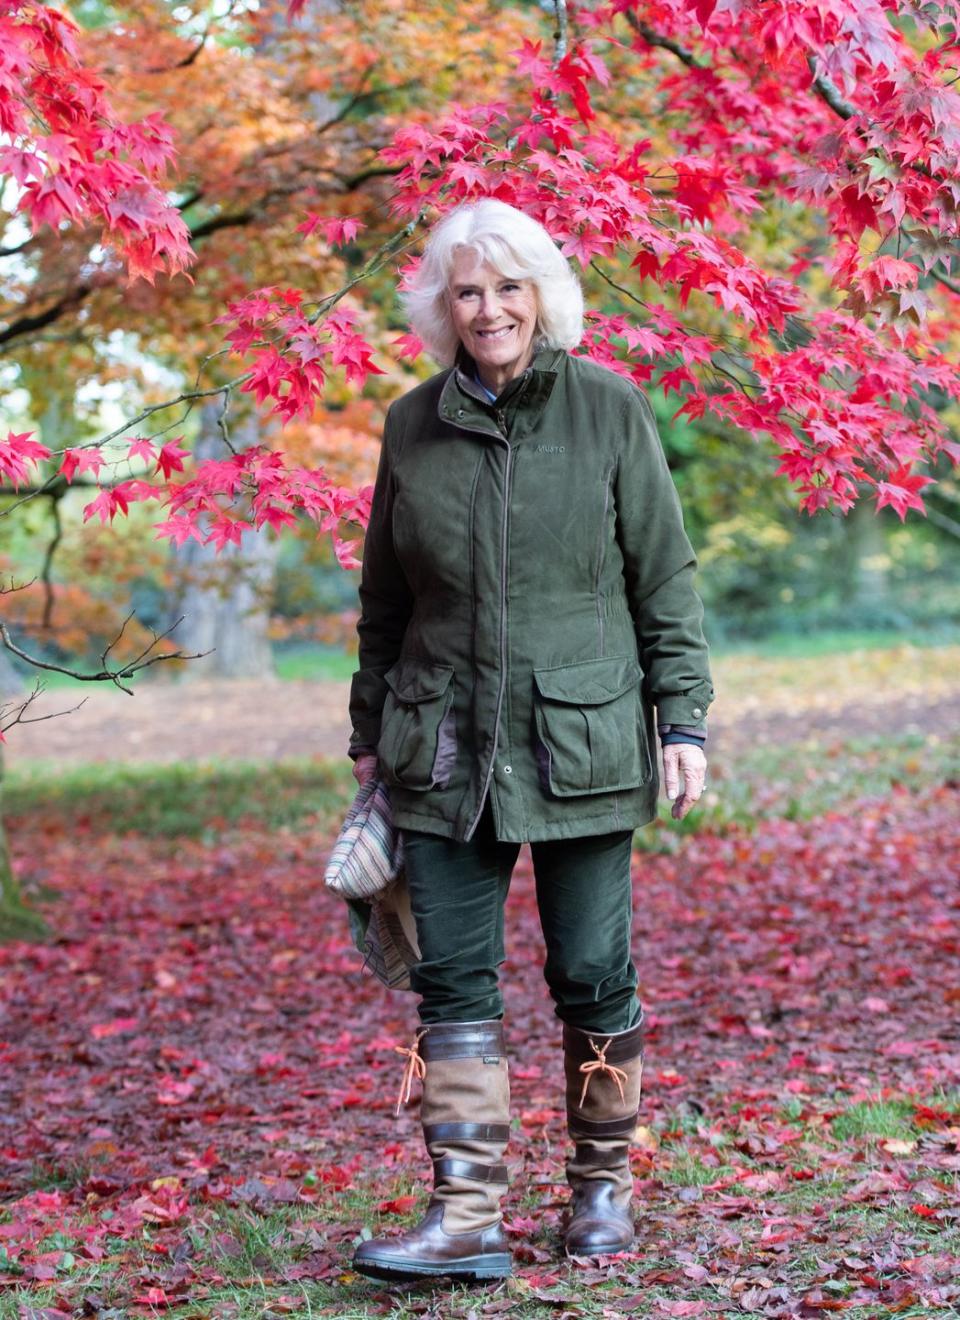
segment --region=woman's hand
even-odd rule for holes
[[[353,774],[358,783],[362,787],[376,776],[378,768],[378,757],[374,754],[365,754],[358,757],[353,764]]]
[[[667,797],[673,802],[671,815],[676,819],[682,819],[700,798],[704,788],[707,761],[703,748],[691,743],[673,743],[662,747],[664,782]],[[683,793],[679,793],[679,777],[682,772],[684,783]]]

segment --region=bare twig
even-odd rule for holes
[[[107,658],[114,645],[120,640],[132,614],[127,617],[118,635],[108,646],[101,657],[101,670],[90,674],[43,660],[26,652],[13,642],[4,623],[0,621],[0,638],[7,649],[35,668],[63,674],[84,682],[110,682],[129,695],[133,695],[132,689],[121,682],[141,670],[163,661],[199,659],[211,652],[194,653],[174,652],[150,656],[150,652],[183,620],[179,618],[171,628],[160,634],[154,633],[152,642],[138,657],[117,669],[110,669],[107,664]]]
[[[15,584],[12,574],[11,574],[9,587],[0,586],[0,596],[12,594],[29,588],[37,579],[35,577],[24,583],[19,584]]]
[[[85,704],[86,698],[81,699],[79,703],[68,710],[53,712],[47,714],[25,718],[25,713],[33,703],[45,690],[41,681],[37,678],[33,691],[20,703],[6,703],[0,706],[0,734],[4,734],[11,728],[18,724],[27,724],[60,717],[62,715],[73,713]],[[11,711],[15,712],[10,719]]]

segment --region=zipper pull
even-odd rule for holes
[[[505,436],[507,431],[505,413],[501,410],[496,411],[496,418],[499,425]]]

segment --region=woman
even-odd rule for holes
[[[646,397],[631,382],[569,351],[582,339],[582,298],[576,278],[543,227],[520,211],[490,199],[451,211],[434,229],[405,300],[412,328],[446,368],[390,407],[363,558],[359,665],[350,696],[356,778],[384,775],[404,842],[407,879],[422,957],[410,979],[420,996],[421,1029],[408,1056],[407,1092],[414,1071],[423,1078],[422,1123],[436,1183],[426,1216],[412,1231],[360,1245],[354,1268],[380,1279],[440,1274],[466,1279],[499,1278],[511,1271],[498,1208],[508,1180],[503,1158],[509,1130],[509,1090],[497,969],[503,961],[503,906],[520,844],[530,841],[546,952],[544,972],[563,1030],[568,1126],[575,1147],[566,1167],[573,1194],[565,1245],[568,1255],[619,1252],[633,1243],[629,1141],[637,1120],[642,1066],[641,1013],[631,952],[631,831],[653,819],[658,790],[653,720],[656,709],[667,790],[676,817],[684,816],[703,791],[705,714],[712,695],[700,603],[692,584],[695,561]]]

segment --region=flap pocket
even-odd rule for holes
[[[642,670],[635,656],[601,658],[533,671],[537,694],[534,705],[538,761],[545,791],[557,797],[626,790],[640,785],[652,776],[652,765],[647,744],[641,689]]]
[[[637,659],[629,657],[608,657],[532,671],[540,696],[548,700],[586,706],[603,704],[620,696],[630,688],[638,684],[642,676]]]
[[[384,676],[389,689],[383,709],[378,756],[384,779],[390,785],[419,791],[447,787],[456,759],[456,723],[452,708],[454,699],[454,667],[413,658],[400,659]]]
[[[405,659],[396,663],[384,676],[386,683],[399,700],[408,704],[415,704],[441,697],[446,690],[454,673],[453,666],[427,662],[416,659]]]

